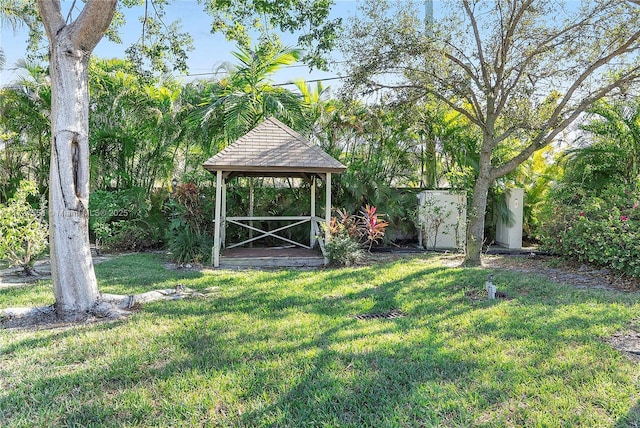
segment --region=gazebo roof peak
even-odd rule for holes
[[[338,173],[347,169],[344,165],[326,153],[319,147],[311,143],[304,137],[274,117],[270,117],[259,124],[246,134],[208,160],[202,165],[210,172],[221,171],[236,175],[259,176],[291,176],[307,174]]]

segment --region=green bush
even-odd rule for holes
[[[210,257],[213,244],[213,239],[207,235],[195,233],[187,223],[171,231],[168,245],[168,250],[172,260],[179,263],[202,263],[207,261]]]
[[[355,264],[363,260],[365,256],[365,252],[362,248],[360,243],[351,237],[344,231],[331,237],[325,246],[330,263],[335,265],[348,266]]]
[[[100,247],[116,251],[140,251],[155,247],[157,244],[152,235],[148,225],[139,220],[120,220],[107,224],[100,225],[96,233],[96,238],[99,237]]]
[[[210,213],[211,198],[206,197],[202,189],[192,183],[187,183],[177,186],[169,201],[169,210],[172,216],[166,237],[168,250],[172,259],[179,263],[202,263],[209,259],[213,242],[213,228],[214,224],[211,220]]]
[[[627,202],[623,204],[618,198],[581,197],[576,193],[579,203],[573,204],[551,204],[544,213],[539,236],[544,249],[578,261],[606,267],[636,277],[640,277],[640,209],[633,194],[627,193]]]
[[[7,205],[0,205],[0,259],[8,261],[12,265],[22,267],[26,274],[34,274],[33,265],[36,257],[46,249],[47,245],[48,227],[44,220],[45,202],[40,200],[40,210],[34,210],[28,201],[28,197],[37,195],[36,183],[29,181],[22,181],[13,197],[9,199]]]
[[[89,222],[90,230],[94,237],[97,247],[116,251],[139,251],[162,246],[164,241],[167,222],[164,210],[164,203],[168,196],[167,191],[157,191],[148,196],[143,188],[133,188],[110,192],[106,191],[97,191],[92,193],[90,200],[90,218]]]

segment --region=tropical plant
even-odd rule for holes
[[[47,245],[48,228],[45,221],[45,210],[46,204],[44,200],[40,200],[40,205],[38,209],[34,209],[28,201],[28,197],[38,197],[38,191],[34,181],[22,181],[14,196],[4,205],[0,205],[0,259],[8,261],[12,265],[20,266],[26,274],[31,275],[36,274],[33,268],[36,257],[46,249]]]
[[[591,120],[581,126],[581,129],[594,136],[597,141],[610,142],[612,146],[621,148],[625,153],[626,161],[620,165],[626,181],[631,182],[640,178],[640,97],[626,98],[619,99],[602,99],[586,111]]]
[[[17,65],[16,71],[21,77],[0,90],[0,150],[3,156],[3,160],[0,164],[0,201],[6,201],[17,188],[20,182],[25,179],[35,180],[40,192],[45,194],[48,186],[48,176],[50,156],[50,112],[51,92],[46,68],[39,64],[20,60]]]
[[[90,65],[90,75],[91,105],[90,126],[94,130],[90,135],[92,188],[97,189],[114,189],[143,188],[148,195],[155,184],[168,182],[172,176],[184,129],[174,125],[185,114],[180,105],[180,86],[170,79],[165,79],[161,82],[138,72],[132,63],[121,60],[95,60]]]
[[[212,128],[212,122],[222,134],[222,138],[229,144],[253,128],[263,120],[272,115],[298,131],[304,131],[310,126],[305,115],[305,105],[302,96],[276,85],[271,79],[274,73],[283,67],[295,63],[301,56],[300,50],[284,47],[277,43],[263,41],[254,49],[240,47],[237,51],[232,53],[239,63],[229,76],[221,81],[201,104],[196,114],[200,119],[203,127]]]
[[[403,108],[380,105],[368,105],[355,101],[334,101],[332,106],[326,108],[315,127],[315,138],[326,152],[339,159],[347,166],[347,170],[339,175],[333,182],[336,205],[344,207],[350,212],[356,212],[366,204],[377,206],[387,214],[390,225],[385,239],[394,239],[405,234],[405,225],[412,225],[411,212],[415,210],[415,193],[399,191],[398,187],[412,187],[420,183],[421,165],[420,141],[415,130],[415,121],[404,120],[408,115]]]
[[[384,237],[385,231],[389,224],[388,222],[382,219],[382,215],[378,214],[375,206],[371,206],[367,204],[361,209],[359,218],[362,231],[361,232],[364,239],[368,246],[368,250],[370,251],[373,244],[379,242]]]
[[[377,243],[384,237],[385,231],[389,223],[381,218],[386,215],[378,213],[376,207],[367,204],[359,210],[358,215],[350,214],[344,209],[338,210],[337,217],[332,217],[329,223],[325,226],[325,230],[330,237],[344,233],[358,243],[365,246],[370,250],[373,244]]]
[[[207,212],[212,212],[213,208],[211,204],[212,198],[205,197],[203,191],[193,183],[183,183],[176,187],[168,203],[167,211],[171,213],[171,217],[166,236],[168,250],[172,259],[180,263],[198,263],[206,260],[210,257],[213,244],[213,224],[206,215]]]

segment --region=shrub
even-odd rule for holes
[[[556,204],[549,206],[544,213],[539,236],[545,250],[581,261],[607,267],[631,276],[640,277],[640,207],[630,192],[627,196],[628,202],[623,204],[617,199],[605,199],[597,197],[582,197],[578,204]]]
[[[171,231],[169,240],[168,249],[172,259],[176,262],[181,263],[201,263],[207,260],[210,256],[211,249],[213,245],[213,241],[209,236],[201,234],[195,233],[188,224],[182,226]]]
[[[33,265],[36,257],[46,249],[47,244],[48,228],[44,220],[45,204],[44,200],[40,200],[40,210],[34,210],[28,201],[28,197],[37,195],[36,183],[30,181],[22,181],[13,197],[9,199],[7,205],[0,205],[0,259],[6,260],[12,265],[22,267],[26,274],[34,274]]]
[[[167,235],[167,245],[171,258],[178,263],[200,263],[209,259],[213,243],[213,232],[212,228],[214,224],[206,215],[210,210],[211,199],[205,197],[201,189],[190,182],[178,186],[169,201],[169,206],[172,216]]]
[[[384,214],[378,214],[376,207],[365,205],[360,211],[360,215],[353,215],[349,214],[343,209],[338,211],[338,216],[332,218],[328,226],[325,226],[325,232],[329,237],[326,248],[330,262],[335,264],[344,265],[350,265],[364,259],[364,254],[363,247],[365,246],[370,251],[373,244],[379,242],[384,236],[385,231],[389,223],[381,219]]]
[[[360,211],[359,221],[360,233],[364,240],[368,245],[368,250],[370,250],[373,244],[379,242],[384,237],[385,231],[389,224],[389,223],[381,218],[384,215],[377,214],[377,208],[366,204]]]
[[[163,243],[166,224],[163,206],[167,196],[167,192],[156,192],[148,196],[143,188],[131,188],[112,192],[104,191],[97,191],[92,194],[90,200],[90,230],[94,236],[97,247],[118,251],[138,251],[159,247]]]
[[[327,252],[330,263],[343,266],[349,266],[357,263],[363,260],[365,255],[364,251],[359,243],[349,236],[349,234],[344,231],[331,236],[325,247]]]
[[[116,251],[140,251],[154,247],[158,243],[154,239],[147,224],[139,220],[120,220],[105,224],[100,224],[95,231],[96,241],[101,247]]]

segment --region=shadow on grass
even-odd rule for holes
[[[187,270],[172,270],[166,268],[167,259],[161,254],[142,253],[118,257],[95,265],[96,274],[101,292],[117,294],[135,294],[162,288],[168,288],[164,284],[175,285],[176,281],[197,279],[203,276],[202,272]]]
[[[409,345],[395,345],[392,349],[366,350],[352,352],[336,349],[335,345],[337,341],[357,340],[357,337],[343,337],[342,332],[357,321],[346,320],[338,325],[323,332],[309,347],[319,349],[315,357],[308,363],[309,369],[301,375],[289,389],[281,394],[270,405],[240,416],[237,421],[242,426],[274,425],[279,426],[303,426],[312,421],[331,426],[369,426],[434,424],[446,417],[457,418],[455,410],[448,412],[434,405],[430,408],[422,405],[420,396],[443,393],[441,386],[444,382],[458,383],[464,380],[477,368],[476,363],[462,356],[449,354],[441,348],[441,344],[434,338]],[[421,358],[411,358],[417,348],[424,348],[424,353]],[[259,388],[252,393],[259,397]],[[340,373],[336,377],[336,367]]]
[[[27,337],[11,345],[11,358],[19,359],[32,352],[47,354],[47,363],[29,362],[43,372],[14,379],[0,401],[0,425],[16,425],[28,420],[36,425],[83,426],[161,425],[168,426],[457,426],[522,424],[535,425],[536,420],[520,402],[523,397],[533,404],[544,395],[544,387],[559,395],[564,382],[579,390],[582,381],[600,369],[596,360],[590,369],[581,360],[571,360],[575,348],[597,347],[597,327],[623,322],[626,316],[619,311],[605,312],[597,304],[608,299],[604,293],[573,293],[541,282],[496,274],[496,282],[507,290],[512,300],[495,302],[470,300],[465,293],[483,286],[488,270],[445,269],[415,262],[405,270],[402,260],[380,266],[341,270],[253,272],[249,273],[218,272],[184,279],[197,288],[221,286],[218,297],[150,304],[126,323],[86,328],[78,331]],[[401,308],[407,317],[390,320],[356,320],[354,314],[383,312]],[[164,281],[182,281],[170,274],[145,271],[121,282],[110,280],[116,288],[148,276]],[[626,427],[639,413],[637,404],[617,426]],[[568,415],[553,415],[546,425],[570,420]],[[119,268],[133,269],[134,262],[110,266],[114,275]],[[597,348],[593,360],[608,355]],[[545,415],[548,403],[543,400],[539,413]],[[562,403],[571,415],[574,403]],[[155,261],[149,269],[159,270]]]
[[[635,405],[629,412],[626,416],[617,421],[613,428],[636,428],[640,427],[640,400]]]

